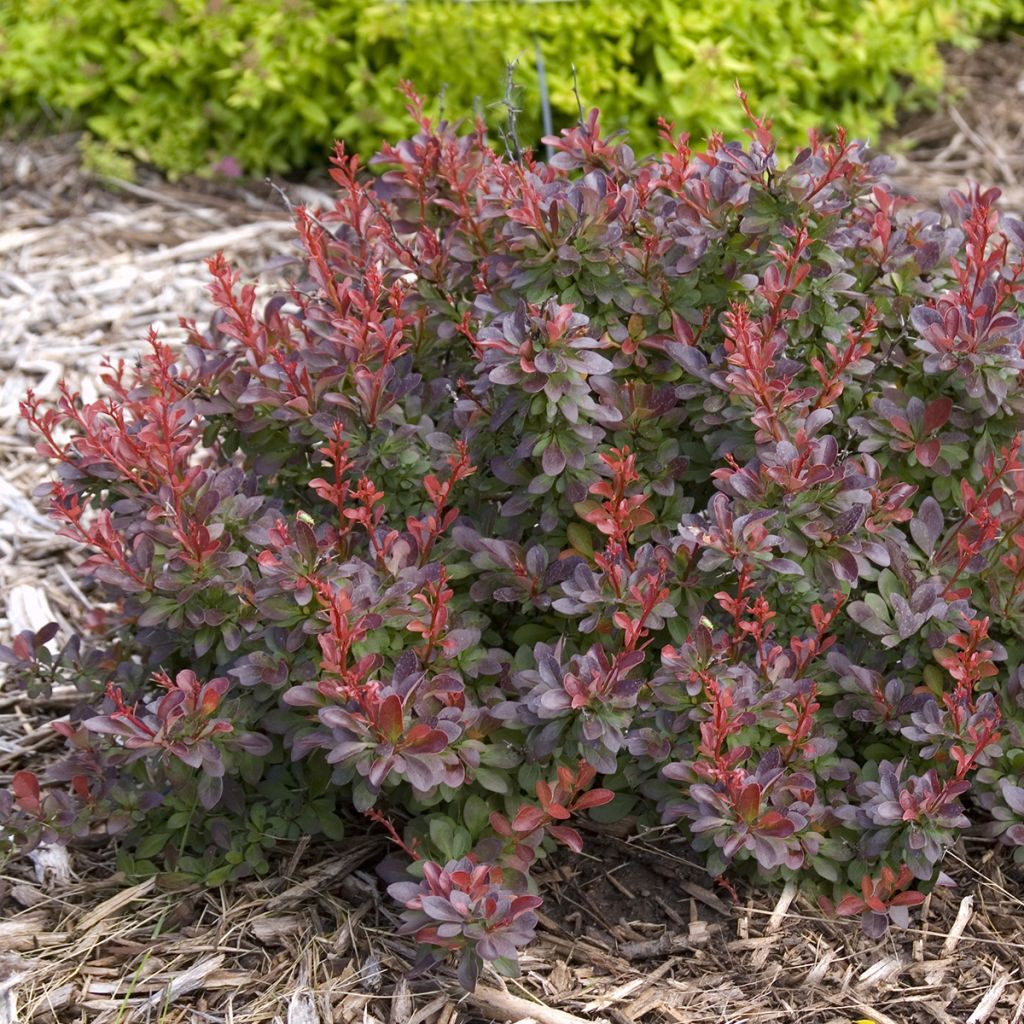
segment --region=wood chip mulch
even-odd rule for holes
[[[131,885],[102,851],[51,852],[0,869],[0,1024],[38,1022],[240,1024],[467,1024],[485,1020],[560,1024],[849,1023],[1024,1024],[1024,871],[1001,850],[973,840],[956,847],[944,867],[958,886],[937,889],[913,918],[914,927],[873,943],[848,922],[826,919],[796,890],[741,892],[736,902],[690,863],[681,840],[657,834],[631,838],[596,834],[582,857],[555,859],[547,869],[539,940],[523,955],[523,977],[510,982],[488,974],[472,996],[457,990],[449,972],[425,981],[404,978],[413,950],[394,935],[395,914],[371,872],[382,841],[358,835],[330,848],[302,843],[281,851],[280,867],[271,877],[222,889],[165,890],[152,881]],[[173,341],[181,312],[201,320],[210,312],[203,259],[220,248],[251,275],[287,251],[292,228],[279,196],[269,186],[174,186],[143,170],[135,183],[106,188],[82,170],[72,137],[0,145],[0,640],[55,619],[69,632],[91,600],[69,573],[80,554],[57,534],[32,493],[48,476],[17,413],[26,388],[52,397],[62,377],[92,396],[103,358],[135,358],[151,323]],[[885,145],[917,144],[897,157],[901,186],[929,203],[970,177],[1003,187],[1007,209],[1024,212],[1024,42],[1020,37],[951,58],[956,87],[941,111],[912,117]],[[56,747],[47,721],[67,710],[75,695],[58,691],[44,707],[29,707],[0,683],[0,782]],[[290,185],[292,198],[314,204],[323,197],[313,186]]]

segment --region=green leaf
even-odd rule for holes
[[[551,639],[553,631],[551,627],[540,623],[527,623],[517,629],[513,634],[512,640],[517,644],[531,647],[537,643]]]
[[[520,976],[520,968],[518,960],[511,958],[505,958],[501,957],[491,961],[491,965],[498,974],[504,977],[512,978],[516,978]]]
[[[486,802],[474,794],[467,798],[463,811],[463,820],[472,838],[478,838],[488,826],[490,813],[490,808]]]
[[[335,841],[343,840],[345,834],[345,826],[343,820],[331,810],[321,810],[318,814],[318,822],[320,829],[328,839]]]
[[[617,822],[628,816],[636,806],[637,798],[634,794],[626,793],[618,793],[614,798],[606,804],[591,808],[588,813],[594,821],[605,824]]]
[[[206,875],[205,880],[206,884],[212,887],[220,886],[230,879],[234,868],[229,864],[225,864],[211,871]]]
[[[429,825],[429,835],[432,842],[437,849],[450,859],[450,852],[454,843],[455,827],[454,823],[448,817],[433,817]]]
[[[903,587],[897,576],[890,569],[886,568],[880,572],[877,583],[878,589],[882,597],[887,601],[893,593],[903,593]],[[874,609],[870,602],[867,602]],[[888,608],[887,603],[884,607]]]
[[[568,541],[573,548],[589,559],[593,557],[594,551],[590,530],[586,525],[576,522],[571,522],[566,529]]]
[[[864,594],[863,601],[879,619],[886,623],[891,622],[892,617],[892,613],[889,606],[886,602],[883,597],[876,593],[868,592]]]
[[[816,856],[811,861],[811,866],[818,875],[827,880],[834,882],[838,881],[840,874],[836,864],[824,857]]]
[[[492,792],[500,794],[504,794],[508,792],[508,781],[506,776],[501,772],[482,766],[474,771],[473,779],[484,788]]]
[[[143,838],[139,843],[135,850],[135,857],[144,860],[150,858],[163,851],[171,842],[171,835],[167,833],[156,833]]]

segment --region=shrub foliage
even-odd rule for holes
[[[374,153],[383,137],[395,140],[406,130],[397,82],[411,78],[434,97],[444,91],[448,109],[466,111],[479,101],[493,128],[501,120],[505,62],[518,60],[524,139],[540,137],[539,52],[556,119],[565,124],[577,116],[573,65],[586,101],[602,107],[607,126],[629,128],[638,153],[657,146],[657,115],[675,117],[701,139],[715,129],[737,134],[742,126],[729,86],[737,76],[762,107],[777,111],[783,145],[800,147],[810,127],[831,130],[837,122],[864,138],[892,121],[895,108],[936,92],[942,78],[938,44],[968,45],[979,32],[1024,20],[1023,0],[635,0],[627,4],[609,0],[284,0],[11,0],[0,7],[0,109],[18,119],[73,117],[101,140],[174,173],[238,167],[248,174],[323,165],[333,139],[344,138],[353,152]],[[95,146],[89,153],[102,166],[110,162]]]
[[[339,146],[332,168],[338,200],[324,215],[295,211],[302,266],[291,292],[262,303],[220,256],[209,261],[218,313],[177,352],[156,338],[137,367],[109,366],[105,397],[88,403],[67,389],[53,405],[28,396],[23,412],[57,471],[51,512],[89,555],[82,568],[97,602],[84,637],[51,654],[55,628],[20,636],[1,656],[33,695],[70,680],[83,690],[83,705],[57,724],[69,754],[42,775],[19,771],[0,803],[8,846],[110,834],[129,872],[176,871],[214,884],[267,868],[267,847],[307,833],[338,839],[356,811],[386,827],[410,863],[390,887],[429,964],[456,950],[469,986],[485,960],[508,972],[537,922],[529,869],[558,842],[579,851],[581,817],[679,826],[714,875],[797,879],[875,935],[901,923],[934,882],[946,848],[970,826],[1024,850],[1024,463],[1021,459],[1024,225],[996,211],[996,190],[952,192],[943,213],[918,211],[885,182],[885,161],[844,137],[818,139],[781,167],[769,123],[752,116],[749,146],[713,139],[702,154],[666,125],[659,157],[639,161],[623,141],[602,134],[597,113],[553,139],[550,162],[496,155],[479,126],[466,134],[430,121],[412,96],[418,135],[377,155],[375,179]]]

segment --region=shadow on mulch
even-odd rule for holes
[[[736,915],[724,892],[713,892],[708,875],[699,864],[686,858],[687,848],[678,840],[654,844],[599,834],[588,836],[585,852],[579,856],[560,852],[546,878],[547,899],[543,910],[568,936],[584,936],[616,950],[628,960],[703,946],[709,938],[735,926]]]

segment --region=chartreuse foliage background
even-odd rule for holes
[[[772,109],[782,145],[801,144],[809,128],[842,124],[857,137],[875,136],[898,108],[935,93],[941,84],[940,43],[968,46],[979,35],[1024,22],[1023,0],[610,0],[451,2],[440,0],[134,0],[12,0],[0,6],[0,110],[9,124],[85,125],[100,140],[173,173],[209,171],[227,158],[247,174],[321,166],[334,139],[343,137],[352,149],[371,154],[383,138],[395,139],[404,131],[398,81],[410,78],[422,92],[461,114],[477,105],[493,127],[501,123],[506,61],[518,59],[524,141],[540,137],[537,50],[542,54],[556,125],[576,116],[571,67],[576,66],[584,103],[600,105],[609,128],[628,127],[637,152],[654,149],[658,115],[678,120],[698,139],[715,129],[734,134],[741,126],[731,87],[737,77],[760,109]]]

